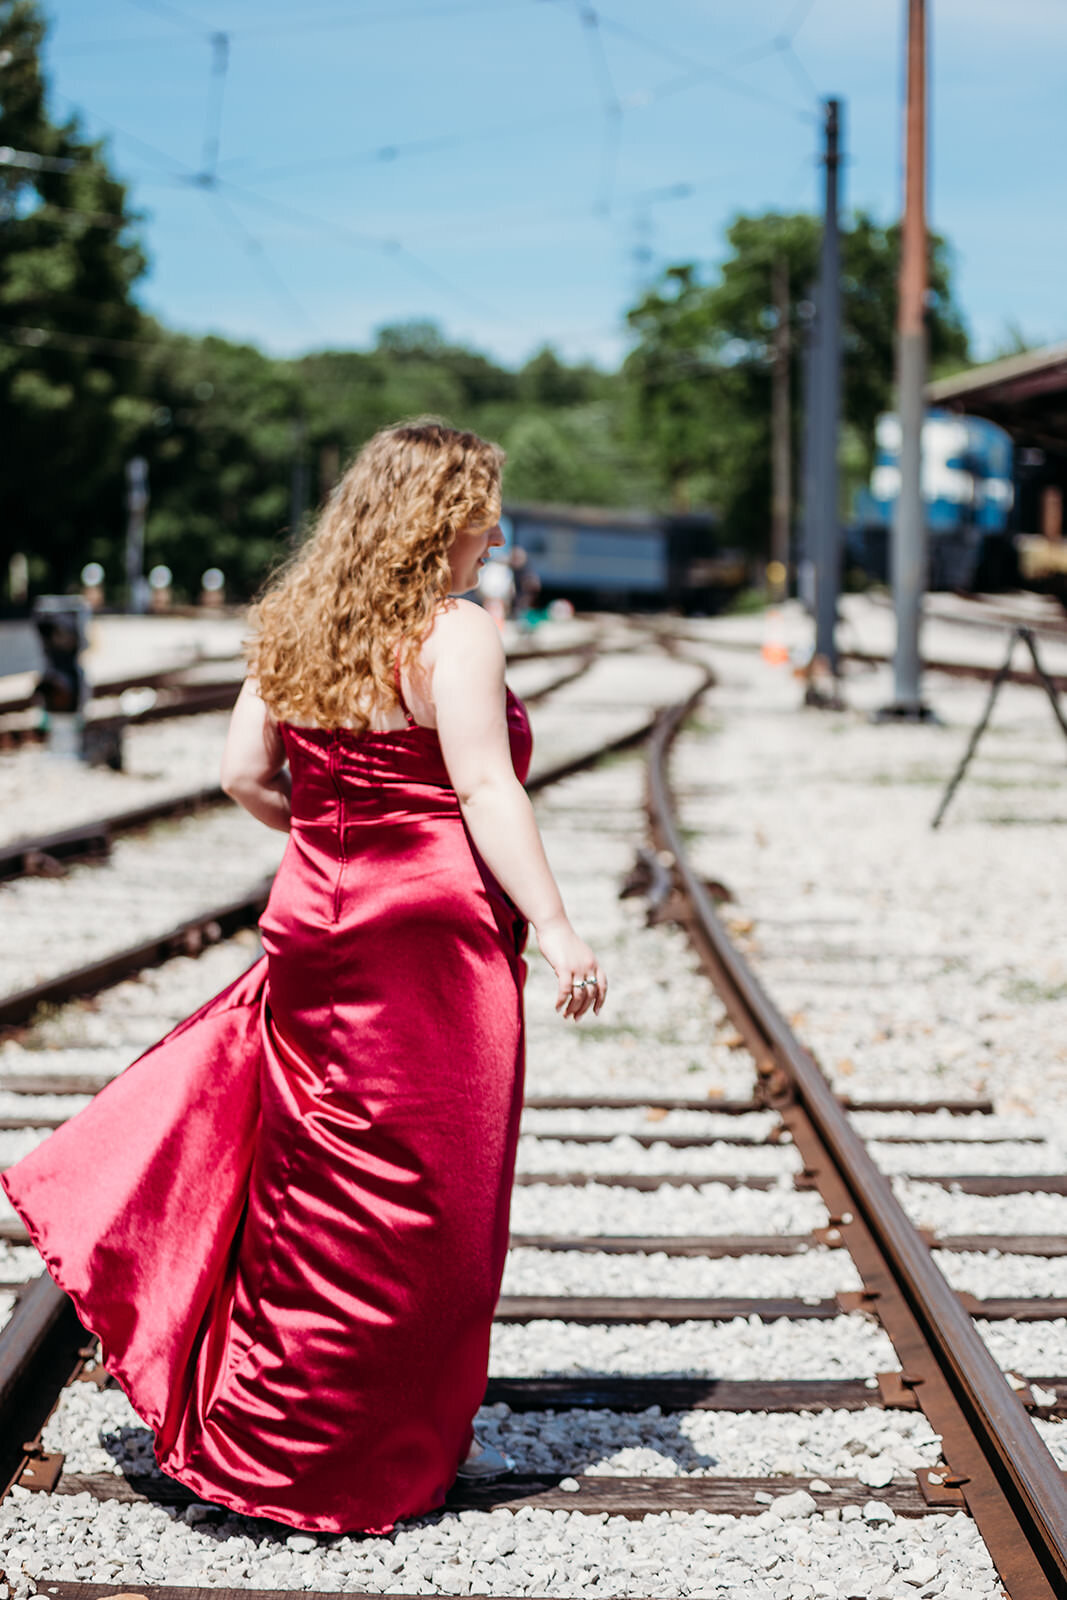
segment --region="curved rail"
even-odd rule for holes
[[[64,862],[107,857],[115,838],[165,820],[170,821],[213,807],[230,804],[229,798],[219,785],[211,785],[168,796],[64,828],[36,835],[24,835],[0,846],[0,882],[33,875],[61,875]],[[578,680],[590,670],[599,653],[595,642],[564,652],[556,650],[539,653],[531,651],[508,656],[509,664],[562,657],[573,658],[576,663],[523,697],[527,705],[538,704]],[[226,704],[195,705],[192,710],[228,709],[229,699]],[[644,724],[634,738],[645,737],[651,724]],[[551,772],[538,783],[556,781]],[[168,707],[160,714],[171,715],[174,707]]]
[[[1067,1595],[1067,1488],[1054,1460],[976,1330],[972,1318],[936,1266],[924,1240],[903,1211],[888,1180],[873,1161],[811,1053],[802,1046],[729,939],[706,888],[689,863],[675,817],[666,770],[668,749],[699,693],[664,716],[652,736],[649,765],[649,806],[657,845],[670,852],[688,904],[689,931],[732,1018],[755,1057],[768,1102],[781,1111],[804,1160],[806,1182],[818,1188],[867,1285],[860,1302],[877,1313],[901,1360],[901,1384],[912,1390],[932,1427],[941,1434],[950,1474],[945,1478],[943,1504],[965,1505],[973,1516],[1013,1600]]]

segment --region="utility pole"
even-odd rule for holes
[[[290,420],[290,433],[292,456],[290,487],[290,539],[295,544],[300,542],[304,529],[304,522],[308,506],[308,464],[306,456],[306,425],[303,416],[298,414]]]
[[[908,0],[907,89],[905,128],[905,190],[899,281],[897,357],[898,412],[901,432],[899,459],[900,482],[892,528],[891,561],[897,636],[894,663],[894,701],[882,714],[889,719],[924,720],[931,715],[921,700],[920,625],[927,564],[926,531],[921,489],[921,442],[926,361],[924,312],[927,286],[927,244],[925,215],[926,99],[925,0]]]
[[[836,98],[825,101],[825,207],[817,294],[818,344],[813,382],[814,414],[809,425],[815,426],[812,454],[813,478],[813,515],[808,524],[814,534],[814,549],[808,552],[816,561],[815,655],[824,659],[836,677],[837,661],[835,630],[840,570],[837,449],[840,412],[841,363],[840,250],[838,223],[838,180],[841,104]]]
[[[229,60],[229,49],[230,39],[227,33],[220,31],[211,33],[212,62],[205,138],[201,171],[196,179],[203,188],[215,188],[217,184],[217,169],[220,145],[222,108]]]
[[[817,291],[813,286],[806,300],[801,302],[798,309],[803,328],[802,360],[803,404],[805,422],[800,482],[801,516],[797,579],[798,596],[810,616],[814,617],[817,549],[815,493],[816,389],[818,358],[819,317],[815,297]]]
[[[145,521],[148,502],[148,464],[144,457],[136,456],[126,461],[127,497],[127,525],[125,555],[127,587],[127,611],[138,614],[146,612],[148,608],[149,592],[144,573],[144,551]]]
[[[776,319],[773,345],[774,353],[772,380],[772,499],[771,560],[768,573],[771,601],[776,603],[784,599],[788,591],[790,543],[791,469],[790,380],[790,302],[788,260],[778,256],[772,267],[772,289]]]

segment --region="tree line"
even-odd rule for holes
[[[123,564],[125,462],[138,454],[149,462],[150,494],[145,563],[170,566],[178,593],[195,594],[205,567],[222,567],[230,593],[251,593],[366,437],[398,417],[430,412],[499,440],[508,453],[504,493],[514,500],[715,510],[728,543],[765,553],[769,528],[771,379],[776,312],[772,285],[776,264],[784,263],[789,287],[793,445],[799,451],[803,425],[802,359],[819,244],[820,221],[804,213],[738,216],[727,231],[722,263],[713,271],[686,262],[670,266],[627,313],[632,349],[616,372],[565,361],[547,345],[516,370],[450,340],[430,321],[381,328],[369,350],[324,350],[288,361],[218,336],[193,337],[167,329],[137,306],[136,288],[147,269],[142,223],[102,144],[89,139],[75,117],[59,123],[50,116],[39,57],[46,29],[36,0],[0,0],[0,143],[10,158],[0,164],[0,427],[4,441],[0,488],[3,576],[14,551],[27,554],[33,590],[72,588],[89,559],[103,563],[114,598]],[[869,472],[875,417],[891,403],[898,232],[858,213],[843,230],[844,390],[842,457],[845,492]],[[930,348],[935,372],[968,362],[967,330],[953,296],[949,247],[931,238]]]

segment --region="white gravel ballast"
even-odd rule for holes
[[[519,1411],[483,1407],[479,1434],[515,1456],[520,1470],[602,1478],[800,1477],[808,1489],[776,1498],[755,1518],[675,1512],[628,1520],[575,1510],[443,1513],[405,1526],[389,1537],[318,1539],[197,1504],[183,1508],[15,1492],[0,1508],[0,1566],[17,1596],[56,1580],[379,1593],[740,1597],[744,1600],[978,1600],[999,1595],[997,1577],[973,1522],[960,1514],[897,1518],[879,1496],[939,1460],[940,1444],[921,1414],[871,1409],[806,1413]],[[554,981],[532,945],[527,999],[530,1094],[677,1096],[707,1105],[697,1112],[527,1111],[519,1162],[523,1173],[684,1173],[705,1181],[646,1192],[599,1184],[518,1186],[511,1215],[514,1235],[809,1235],[828,1220],[819,1195],[794,1189],[795,1149],[763,1143],[776,1120],[766,1112],[724,1117],[715,1102],[751,1098],[754,1072],[679,927],[646,928],[643,902],[616,898],[643,832],[641,763],[628,760],[573,779],[539,799],[539,813],[572,918],[608,968],[611,999],[601,1018],[568,1027],[553,1014]],[[736,782],[742,751],[766,742],[785,697],[766,694],[745,667],[723,701],[726,724],[686,734],[676,771],[687,794],[685,823],[703,835],[701,868],[730,884],[736,935],[759,962],[773,936],[782,946],[764,977],[790,1016],[829,1043],[836,1086],[863,1099],[981,1095],[983,1069],[952,1057],[953,1013],[940,993],[938,1020],[928,1020],[921,985],[946,962],[945,937],[921,923],[910,946],[899,921],[869,937],[871,907],[853,883],[836,899],[821,887],[814,927],[793,790],[761,771],[759,783]],[[830,1319],[589,1325],[547,1320],[493,1327],[490,1370],[495,1377],[637,1375],[739,1380],[858,1379],[876,1394],[875,1374],[899,1367],[891,1342],[873,1319],[840,1315]],[[505,1294],[829,1298],[859,1281],[843,1250],[725,1259],[516,1249],[510,1253]],[[24,1073],[129,1059],[233,977],[257,952],[251,935],[44,1018],[27,1038],[0,1046],[0,1092]],[[1057,1171],[1048,1143],[1024,1144],[1035,1122],[997,1080],[998,1117],[853,1113],[865,1136],[937,1137],[937,1146],[881,1144],[877,1156],[891,1173]],[[534,721],[543,734],[538,761],[622,727],[641,706],[674,698],[693,683],[693,668],[642,653],[597,667]],[[119,1391],[81,1383],[67,1391],[46,1430],[46,1445],[67,1452],[67,1472],[152,1474],[150,1436]],[[895,1186],[908,1208],[943,1233],[1054,1232],[1064,1224],[1065,1197],[970,1197],[897,1176]],[[1023,1375],[1067,1371],[1067,1324],[979,1323],[998,1361]],[[1057,1262],[974,1256],[952,1260],[959,1286],[977,1293],[1023,1293]],[[870,1499],[841,1511],[819,1509],[825,1479],[858,1478]],[[795,860],[759,878],[780,819]],[[10,1245],[0,1257],[0,1285],[12,1281],[32,1252]],[[733,1189],[713,1180],[721,1173],[774,1179],[769,1190]],[[709,1140],[689,1149],[635,1142],[658,1133]],[[815,753],[797,746],[799,782],[818,768]],[[908,1036],[900,1053],[873,1034],[896,1027]],[[1059,1461],[1067,1428],[1041,1424]],[[852,842],[843,815],[834,847],[847,854]],[[583,1144],[576,1135],[608,1133],[613,1143]],[[819,761],[831,736],[815,733]]]
[[[216,1587],[308,1589],[378,1593],[561,1596],[687,1596],[699,1600],[738,1595],[743,1600],[968,1600],[994,1600],[1001,1589],[975,1525],[962,1514],[900,1519],[873,1496],[867,1505],[820,1513],[816,1494],[771,1504],[760,1516],[736,1518],[699,1512],[654,1514],[639,1521],[566,1511],[468,1512],[405,1526],[387,1538],[314,1541],[193,1506],[180,1515],[150,1504],[94,1503],[88,1495],[49,1499],[17,1489],[0,1513],[7,1574],[17,1593],[28,1591],[23,1574],[46,1567],[53,1580]]]

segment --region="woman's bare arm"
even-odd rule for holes
[[[290,826],[290,781],[284,745],[280,732],[259,694],[253,678],[245,680],[232,713],[222,760],[221,781],[223,790],[259,821],[279,831],[288,831]]]
[[[530,802],[512,767],[506,717],[503,650],[498,630],[487,614],[470,602],[456,601],[439,618],[424,653],[443,757],[474,844],[503,888],[535,928],[539,946],[560,981],[556,1007],[569,1016],[580,1016],[592,1003],[598,1012],[606,992],[606,981],[591,949],[572,929],[546,857]],[[573,990],[572,983],[596,972],[598,987]]]

